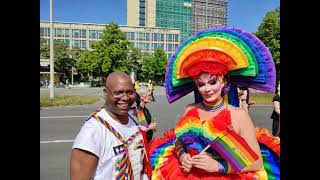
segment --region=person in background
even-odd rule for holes
[[[137,91],[140,87],[140,82],[137,80],[134,84],[134,89]]]
[[[153,132],[158,126],[158,124],[154,122],[150,122],[152,121],[152,117],[150,112],[148,108],[146,106],[147,103],[150,103],[150,99],[151,99],[149,92],[149,91],[146,86],[141,86],[137,92],[136,101],[136,106],[135,111],[136,109],[135,115],[137,116],[139,124],[140,124],[142,128],[141,129],[147,132],[146,133],[147,142],[149,142],[151,141],[153,136]]]
[[[280,137],[280,83],[278,87],[278,92],[276,94],[273,98],[273,105],[274,109],[271,116],[271,119],[273,119],[272,126],[272,132],[274,136],[276,136]]]
[[[239,103],[239,107],[244,109],[248,112],[251,105],[253,105],[255,102],[250,99],[250,92],[248,88],[246,87],[238,86],[238,91]]]
[[[151,80],[149,80],[147,84],[148,89],[152,99],[150,100],[155,102],[155,99],[153,95],[154,87],[154,85],[153,85]]]

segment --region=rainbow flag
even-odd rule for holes
[[[148,124],[145,117],[143,109],[137,109],[137,115],[140,126],[141,125],[148,127]]]
[[[250,147],[244,139],[240,136],[232,129],[230,127],[229,131],[217,131],[216,136],[216,137],[212,142],[210,145],[226,160],[230,163],[230,164],[236,171],[240,171],[244,168],[248,166],[252,163],[256,161],[259,157]]]
[[[201,121],[199,119],[198,113],[195,111],[188,114],[178,122],[175,129],[176,137],[182,142],[190,141],[186,147],[187,149],[190,148],[195,149],[199,153],[206,148],[199,146],[199,137],[201,138],[202,144],[206,144],[209,145],[225,159],[232,167],[236,171],[241,171],[241,170],[257,160],[259,157],[251,148],[244,139],[235,132],[232,127],[222,120],[230,118],[230,113],[228,110],[223,110],[213,120]],[[229,117],[226,117],[227,114]]]
[[[175,142],[175,138],[173,138],[159,146],[153,151],[150,154],[150,159],[152,167],[152,178],[150,179],[165,179],[164,174],[168,171],[164,171],[162,168],[174,154],[175,147],[174,140]]]

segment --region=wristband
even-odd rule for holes
[[[184,153],[185,155],[185,153],[184,149],[180,149],[182,150],[178,151],[177,156],[180,158]]]
[[[221,173],[226,173],[226,169],[225,168],[222,164],[218,162],[218,172]]]

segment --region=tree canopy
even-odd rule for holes
[[[255,33],[254,33],[260,40],[264,42],[269,49],[271,53],[276,66],[277,78],[277,85],[280,78],[280,7],[268,12],[267,13],[259,27],[257,32]]]
[[[130,44],[125,35],[120,29],[117,24],[112,23],[106,26],[103,34],[101,40],[96,42],[92,44],[93,50],[82,53],[76,64],[77,68],[83,73],[92,75],[94,77],[100,77],[105,76],[116,70],[122,71],[128,73],[130,72],[130,64],[128,64],[127,55],[128,49]]]

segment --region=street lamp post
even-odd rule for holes
[[[71,78],[71,83],[73,86],[73,73],[74,69],[72,64],[72,69],[71,76],[72,80]],[[71,54],[69,55],[70,59],[73,59],[73,56]]]
[[[72,77],[72,82],[71,82],[73,86],[73,74],[74,70],[72,65],[72,75],[71,73]]]
[[[54,97],[54,57],[53,40],[54,40],[53,33],[54,29],[53,20],[53,7],[52,0],[50,0],[50,86],[50,99],[53,99]]]

